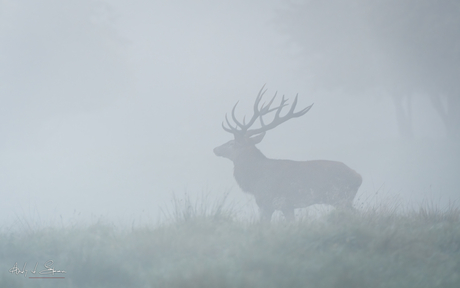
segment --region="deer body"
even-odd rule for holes
[[[215,154],[232,160],[234,164],[234,176],[238,184],[243,191],[254,195],[256,202],[259,207],[262,220],[270,221],[272,215],[275,210],[281,210],[287,220],[294,220],[294,209],[306,207],[315,204],[326,204],[338,207],[352,207],[353,200],[362,182],[361,176],[353,170],[341,162],[323,160],[301,161],[270,159],[264,156],[262,152],[254,146],[263,139],[268,126],[272,128],[291,118],[301,116],[309,110],[311,106],[297,113],[293,113],[297,97],[288,114],[280,119],[279,114],[285,102],[284,97],[279,107],[273,109],[269,108],[273,100],[265,107],[258,109],[258,102],[263,94],[262,89],[255,103],[253,119],[247,125],[239,123],[234,116],[234,108],[232,114],[233,118],[240,130],[233,127],[227,122],[230,128],[223,126],[225,130],[234,133],[236,138],[214,149]],[[265,125],[260,117],[276,110],[275,119],[269,125]],[[263,128],[248,130],[249,126],[259,117]]]

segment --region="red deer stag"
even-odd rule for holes
[[[274,108],[270,108],[277,94],[265,106],[265,102],[259,109],[259,104],[266,90],[262,87],[255,101],[253,116],[246,124],[245,117],[241,123],[236,118],[235,113],[236,103],[232,110],[232,116],[235,126],[231,124],[226,115],[227,128],[222,121],[222,126],[224,130],[234,135],[234,139],[214,149],[214,154],[230,159],[234,164],[234,176],[238,184],[243,191],[254,195],[256,202],[259,207],[261,220],[270,221],[272,215],[275,210],[281,210],[287,220],[294,220],[294,209],[306,207],[315,204],[327,204],[337,207],[352,207],[353,200],[362,182],[362,177],[356,172],[341,162],[323,160],[303,161],[280,160],[267,158],[254,146],[261,142],[267,131],[274,128],[290,119],[302,116],[309,111],[313,104],[298,112],[294,112],[298,100],[296,96],[289,110],[285,116],[280,116],[283,107],[287,106],[288,99],[282,98],[280,105]],[[268,124],[264,123],[263,116],[275,111],[272,121]],[[254,129],[249,129],[259,119],[261,127]]]

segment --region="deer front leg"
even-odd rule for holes
[[[257,204],[259,208],[260,220],[262,222],[270,222],[273,214],[275,210],[270,200],[269,202],[268,199],[261,197],[256,197],[255,199]]]
[[[270,203],[266,203],[268,202],[256,198],[256,202],[259,208],[260,221],[263,222],[270,222],[272,217],[273,212],[274,214],[274,209]]]
[[[260,217],[260,221],[263,222],[270,222],[273,214],[274,210],[273,208],[261,207],[259,206]]]

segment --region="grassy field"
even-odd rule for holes
[[[215,207],[204,213],[191,209],[176,207],[167,223],[140,228],[122,229],[113,224],[95,223],[91,225],[74,225],[70,227],[46,227],[32,231],[4,232],[0,235],[0,288],[29,287],[211,287],[367,287],[415,287],[460,287],[460,212],[455,207],[443,212],[433,209],[423,209],[399,213],[392,213],[388,211],[334,211],[323,217],[291,223],[279,222],[267,224],[237,220],[230,212]],[[54,277],[66,277],[58,279],[35,279],[31,277],[52,275],[38,275],[47,260],[53,260],[53,270],[66,270],[66,273],[55,273]],[[26,262],[27,275],[21,273]],[[16,262],[18,269],[11,270]],[[36,274],[32,273],[37,262]]]

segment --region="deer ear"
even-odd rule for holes
[[[265,132],[263,132],[261,133],[249,138],[250,143],[255,145],[256,144],[260,143],[264,137],[265,136]]]

